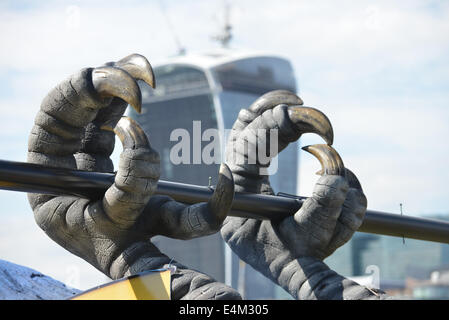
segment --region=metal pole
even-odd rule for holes
[[[40,165],[0,160],[0,189],[37,193],[44,193],[58,195],[73,195],[93,199],[100,199],[104,193],[114,181],[114,174],[82,171],[58,168],[45,167]],[[449,243],[449,222],[439,220],[407,216],[371,210],[367,210],[364,221],[358,231],[379,234],[445,243]],[[256,194],[236,193],[230,214],[232,216],[260,219],[279,219],[293,214],[299,210],[303,202],[300,197],[296,198]],[[167,195],[180,202],[190,204],[208,201],[213,192],[213,188],[209,187],[159,180],[156,194]]]

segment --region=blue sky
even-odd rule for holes
[[[327,114],[334,126],[335,146],[347,166],[357,174],[368,198],[369,207],[376,210],[399,212],[399,203],[403,203],[405,214],[424,215],[449,212],[448,164],[449,109],[449,3],[445,1],[339,1],[337,7],[335,1],[249,1],[230,1],[234,36],[231,47],[271,52],[290,59],[295,69],[301,96],[307,105],[318,108]],[[46,2],[2,1],[0,5],[0,111],[3,121],[0,131],[0,158],[21,161],[26,159],[27,137],[42,99],[51,88],[70,74],[83,67],[100,65],[106,61],[117,60],[133,52],[142,53],[153,63],[176,53],[177,48],[158,1],[133,1],[129,2],[107,1],[50,1]],[[35,225],[25,195],[0,190],[1,216],[5,220],[0,228],[0,258],[26,265],[85,289],[104,280],[97,271],[51,242]],[[218,31],[223,1],[165,1],[164,5],[177,36],[189,52],[200,52],[218,47],[209,37]],[[313,157],[301,154],[301,195],[309,195],[317,178],[314,174],[320,166]],[[322,142],[312,135],[305,135],[302,144]],[[74,270],[83,275],[79,281]]]

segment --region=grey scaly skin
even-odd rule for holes
[[[334,172],[326,172],[318,179],[311,197],[306,200],[300,210],[294,215],[278,221],[261,220],[233,217],[227,217],[221,230],[223,238],[235,253],[244,261],[290,293],[296,299],[385,299],[386,295],[358,284],[338,274],[327,266],[323,260],[348,241],[362,223],[367,205],[367,201],[359,182],[353,173],[345,168],[340,176]],[[285,91],[273,91],[259,98],[247,109],[241,111],[233,127],[226,149],[226,160],[234,176],[235,191],[268,194],[273,194],[268,177],[260,171],[270,163],[249,163],[248,152],[254,152],[254,148],[242,148],[245,142],[260,139],[270,140],[259,133],[256,129],[278,129],[278,152],[282,151],[290,142],[295,141],[305,132],[310,132],[310,123],[307,119],[310,110],[301,108],[302,100],[292,93]],[[319,123],[312,126],[328,143],[332,143],[332,130],[326,118],[320,118]],[[239,158],[246,160],[238,162]]]
[[[188,239],[211,234],[218,231],[232,203],[234,186],[231,173],[225,165],[221,166],[216,191],[208,202],[189,206],[175,201],[167,196],[153,195],[160,175],[158,153],[152,149],[148,140],[136,123],[129,119],[121,118],[128,104],[140,110],[141,94],[135,79],[141,79],[154,86],[154,78],[151,67],[145,57],[135,54],[114,63],[109,63],[101,67],[83,69],[59,84],[44,98],[29,137],[28,162],[56,167],[113,173],[113,164],[109,157],[114,149],[115,135],[109,130],[114,127],[123,144],[123,148],[114,184],[109,188],[103,198],[96,201],[70,196],[54,196],[39,194],[27,194],[37,223],[53,240],[72,253],[82,258],[109,277],[116,279],[143,271],[165,267],[170,264],[178,268],[172,276],[172,299],[239,299],[240,295],[233,289],[200,272],[188,268],[164,255],[151,243],[151,236],[160,235],[181,239]]]

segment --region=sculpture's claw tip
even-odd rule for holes
[[[231,208],[234,196],[234,182],[232,173],[230,169],[226,164],[222,163],[219,170],[219,174],[218,181],[212,196],[208,202],[209,207],[214,216],[216,220],[220,225],[224,220],[228,214]]]
[[[317,174],[321,174],[336,175],[345,176],[345,168],[342,160],[340,156],[335,149],[330,146],[326,144],[317,144],[303,147],[302,149],[310,153],[316,157],[320,162],[323,170],[318,171]]]
[[[139,126],[137,122],[131,118],[124,116],[119,120],[117,124],[113,130],[116,135],[118,136],[124,148],[136,149],[141,147],[148,148],[149,146],[149,142],[147,137],[143,129]],[[105,126],[102,127],[107,127],[106,130],[107,130],[111,127]]]
[[[92,80],[94,88],[101,97],[117,97],[122,99],[132,106],[140,114],[142,101],[141,92],[136,82],[129,73],[121,69],[109,66],[105,66],[103,67],[95,68],[92,73]]]
[[[325,140],[328,145],[332,145],[334,138],[333,129],[331,124],[329,120],[325,114],[315,108],[298,106],[293,106],[295,107],[290,107],[288,111],[291,121],[296,124],[299,130],[303,133],[309,133],[307,132],[315,133],[319,135]]]
[[[256,100],[248,109],[250,111],[257,114],[261,114],[267,110],[272,108],[280,104],[285,104],[290,106],[297,105],[302,105],[303,103],[302,99],[292,92],[287,90],[273,90],[263,95]]]
[[[136,79],[141,80],[145,82],[153,88],[155,88],[156,84],[154,73],[152,68],[148,60],[143,56],[139,54],[132,54],[116,62],[114,65],[115,66],[122,69],[126,71],[133,77]]]

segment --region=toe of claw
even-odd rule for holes
[[[364,191],[362,189],[362,187],[358,179],[354,173],[350,170],[346,168],[346,177],[348,181],[349,187]]]
[[[131,118],[124,116],[118,122],[114,129],[106,125],[101,127],[101,129],[106,130],[113,131],[119,138],[124,148],[134,149],[143,148],[148,148],[150,144],[146,135],[142,128],[140,127],[136,121]]]
[[[260,115],[267,110],[272,108],[280,104],[293,105],[302,105],[303,103],[302,99],[295,94],[289,91],[285,90],[275,90],[267,93],[258,98],[248,109],[250,111],[256,114]]]
[[[321,172],[320,170],[317,174],[324,175],[322,174],[331,175],[336,175],[345,176],[345,168],[342,160],[340,156],[335,149],[330,146],[326,144],[318,144],[316,145],[306,146],[302,148],[304,150],[310,153],[316,157],[320,161],[322,168]]]
[[[118,68],[107,66],[95,68],[92,73],[92,79],[93,85],[98,94],[103,98],[112,97],[118,97],[124,100],[140,113],[142,100],[140,88],[138,86],[135,79],[127,72]]]
[[[299,106],[293,106],[295,107],[290,107],[288,111],[290,119],[299,129],[303,133],[315,133],[321,136],[325,140],[328,145],[332,145],[334,136],[332,126],[329,120],[325,114],[315,108]]]
[[[215,189],[213,194],[209,200],[208,203],[209,208],[212,213],[217,221],[221,224],[223,222],[231,208],[234,196],[234,182],[232,172],[226,164],[223,164],[220,166],[218,182]]]
[[[122,69],[126,71],[133,77],[136,79],[141,80],[145,82],[152,87],[155,88],[156,83],[154,73],[152,68],[150,64],[147,59],[143,56],[139,54],[132,54],[114,63],[115,67]]]
[[[289,106],[288,110],[289,118],[296,126],[301,133],[315,133],[320,135],[325,140],[327,144],[332,145],[334,136],[332,126],[326,115],[317,109],[309,107],[304,107],[302,99],[292,92],[285,90],[274,90],[263,95],[254,102],[247,110],[252,114],[259,115],[276,106],[282,104]],[[253,116],[249,115],[247,120],[252,120]]]
[[[137,54],[132,54],[116,62],[111,62],[101,67],[95,68],[92,73],[92,81],[95,89],[100,96],[104,98],[109,97],[118,97],[124,100],[134,108],[139,114],[141,111],[141,107],[142,101],[141,92],[136,80],[140,80],[144,81],[153,88],[155,87],[155,78],[152,67],[148,61],[144,56]]]

